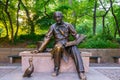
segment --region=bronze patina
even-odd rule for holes
[[[31,77],[32,72],[33,74],[34,69],[33,62],[33,58],[29,58],[29,66],[25,71],[23,75],[23,77]]]
[[[80,52],[76,46],[77,45],[81,42],[82,42],[85,37],[85,36],[81,34],[77,34],[77,33],[73,26],[69,23],[65,22],[62,20],[63,16],[63,15],[60,11],[56,11],[53,16],[54,16],[54,21],[55,19],[56,23],[52,24],[49,29],[48,33],[46,34],[43,42],[39,48],[37,52],[43,52],[45,50],[46,46],[49,42],[52,36],[54,37],[55,41],[54,46],[51,52],[53,56],[54,62],[54,73],[53,71],[52,76],[56,76],[59,75],[59,71],[60,67],[61,59],[62,58],[67,62],[70,55],[71,55],[75,63],[76,67],[76,69],[78,73],[79,78],[83,80],[87,80],[86,79],[83,63],[80,53]],[[72,41],[69,40],[70,35],[72,35],[74,38],[74,40]]]

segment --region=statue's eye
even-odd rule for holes
[[[56,18],[61,18],[61,16],[56,16]]]

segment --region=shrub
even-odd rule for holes
[[[116,42],[113,42],[109,40],[104,40],[99,38],[98,40],[93,39],[89,39],[82,43],[77,46],[80,48],[119,48],[120,45]]]
[[[89,33],[91,29],[85,24],[82,24],[76,27],[77,32],[81,34],[85,34]]]
[[[27,48],[36,48],[36,45],[34,44],[31,44],[27,45]]]
[[[35,43],[38,41],[39,41],[43,40],[44,36],[45,35],[40,35],[32,34],[34,35],[28,34],[27,35],[23,34],[25,35],[20,35],[17,39],[17,41],[26,41],[30,42]]]

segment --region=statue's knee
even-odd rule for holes
[[[55,45],[56,50],[61,50],[63,47],[63,45],[59,43]]]

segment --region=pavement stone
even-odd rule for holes
[[[69,73],[65,72],[67,73],[63,72],[65,73],[60,73],[60,75],[56,77],[52,77],[51,74],[52,73],[34,73],[33,72],[32,77],[28,78],[23,78],[22,76],[24,72],[22,72],[21,67],[21,65],[19,64],[4,64],[4,63],[0,65],[0,80],[81,80],[78,77],[77,73],[73,72]],[[103,64],[90,64],[90,67],[89,72],[86,73],[87,79],[88,80],[120,80],[120,74],[119,76],[120,71],[120,67],[119,67],[120,65],[118,64],[110,63],[107,63]]]
[[[74,73],[70,72],[72,73],[60,73],[60,75],[56,77],[52,77],[51,74],[52,73],[34,73],[33,72],[32,77],[28,78],[24,78],[22,77],[23,73],[21,70],[21,67],[17,67],[13,68],[9,68],[5,70],[5,67],[4,70],[5,71],[9,72],[4,75],[0,77],[0,80],[80,80],[78,77],[77,73],[73,72]],[[110,79],[103,74],[102,74],[96,70],[92,67],[91,67],[89,72],[87,74],[86,72],[87,78],[87,80],[112,80]],[[1,69],[0,70],[3,68],[1,67],[0,66]],[[6,70],[11,69],[8,71]]]
[[[120,80],[120,67],[103,67],[105,68],[100,67],[98,68],[94,68],[94,69],[108,77],[112,80]]]

